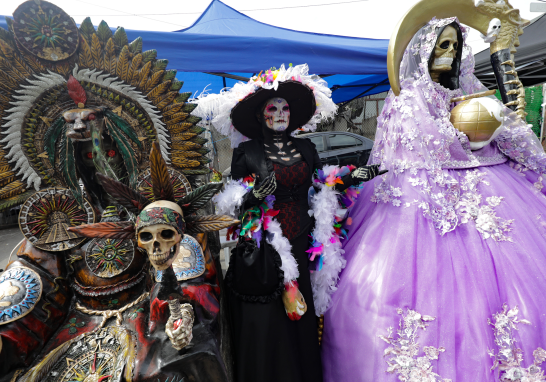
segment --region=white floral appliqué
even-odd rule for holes
[[[396,312],[403,317],[400,320],[396,340],[393,335],[394,328],[389,327],[387,336],[379,335],[379,337],[390,345],[384,352],[384,356],[390,356],[386,361],[388,365],[387,372],[392,374],[397,373],[399,381],[406,382],[451,382],[451,379],[443,379],[437,374],[433,372],[431,361],[438,359],[440,354],[446,350],[443,347],[437,348],[430,346],[423,346],[424,356],[417,357],[420,345],[417,341],[417,331],[420,329],[426,330],[427,323],[436,319],[434,317],[423,315],[415,311],[408,309],[404,316],[403,310],[399,308]]]
[[[546,381],[546,378],[540,366],[546,359],[546,351],[540,347],[533,352],[534,359],[534,363],[527,368],[522,367],[523,357],[523,353],[517,346],[512,331],[517,329],[517,324],[521,323],[526,324],[532,324],[524,319],[517,320],[518,310],[517,306],[512,309],[508,310],[508,306],[504,303],[502,311],[493,315],[494,322],[488,319],[488,323],[492,325],[495,337],[495,342],[499,349],[498,355],[493,350],[489,350],[489,354],[495,361],[491,371],[498,367],[500,374],[500,381],[537,382],[541,382]]]

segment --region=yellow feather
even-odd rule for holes
[[[190,139],[196,136],[198,134],[192,133],[181,133],[177,134],[171,134],[171,141],[185,141]]]
[[[93,60],[94,66],[99,69],[104,69],[102,55],[102,47],[101,47],[99,39],[95,32],[93,33],[91,37],[91,53]]]
[[[145,96],[149,99],[155,104],[159,102],[160,100],[160,96],[170,87],[171,83],[171,81],[169,80],[158,85]]]
[[[199,153],[192,151],[187,151],[175,150],[171,152],[171,159],[174,160],[177,158],[193,158],[200,157],[203,155]]]
[[[179,93],[174,91],[173,92],[169,92],[165,95],[157,99],[160,99],[159,103],[155,106],[159,109],[162,110],[171,103],[174,99]]]
[[[131,82],[129,83],[133,86],[137,86],[139,78],[138,74],[138,70],[143,58],[142,54],[138,53],[132,60],[128,74],[127,82]]]
[[[126,81],[128,72],[129,64],[129,52],[128,47],[126,44],[122,49],[119,56],[117,63],[116,73],[118,77],[125,81]]]
[[[165,71],[161,70],[154,73],[152,75],[147,81],[144,89],[141,90],[145,91],[149,91],[157,86],[163,76]]]
[[[184,105],[184,103],[175,103],[165,107],[162,111],[163,111],[163,116],[169,116],[174,114],[180,110]]]
[[[152,65],[152,61],[148,61],[139,72],[139,83],[137,87],[140,90],[144,90],[145,88]]]
[[[15,181],[11,183],[0,189],[0,200],[3,199],[15,196],[25,191],[24,184],[19,181]]]
[[[91,68],[93,67],[93,60],[90,48],[85,38],[80,38],[80,46],[79,63],[80,67]]]
[[[192,127],[194,125],[191,123],[175,123],[167,122],[167,128],[171,134],[175,134],[182,133]]]
[[[189,160],[181,158],[176,158],[172,157],[171,159],[173,164],[178,167],[182,169],[199,167],[200,166],[200,162],[195,160]]]
[[[186,141],[175,141],[177,142],[172,142],[172,149],[175,150],[190,151],[194,150],[199,149],[203,146],[192,142]]]
[[[105,70],[112,74],[115,74],[116,70],[116,69],[115,46],[112,37],[111,39],[110,37],[105,46],[104,53],[104,60]]]
[[[184,121],[189,115],[188,113],[180,112],[179,112],[169,116],[163,118],[165,122],[169,125],[176,124],[176,123]]]

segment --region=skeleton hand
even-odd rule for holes
[[[295,321],[299,320],[304,315],[307,310],[307,306],[303,296],[299,290],[297,281],[292,281],[292,282],[285,284],[285,289],[282,293],[282,298],[285,308],[285,310],[290,320]]]
[[[173,314],[173,310],[171,307],[171,315],[167,322],[165,331],[175,349],[180,350],[186,346],[189,345],[193,337],[192,331],[194,319],[193,309],[190,304],[184,304],[180,306],[177,299],[176,301],[179,306],[179,314]],[[171,306],[171,301],[169,301],[169,305]]]
[[[277,187],[275,175],[275,173],[272,173],[264,179],[261,183],[258,188],[254,188],[253,193],[254,196],[258,199],[263,199],[267,196],[273,194]]]
[[[380,175],[387,171],[383,171],[379,172],[379,165],[371,165],[369,166],[365,166],[355,169],[351,174],[356,183],[366,182],[373,179],[375,176]]]

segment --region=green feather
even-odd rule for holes
[[[111,30],[105,21],[103,19],[99,25],[96,32],[99,39],[103,44],[106,44],[109,39],[113,36],[113,34]]]
[[[114,124],[116,128],[122,132],[138,146],[138,148],[142,148],[142,144],[133,128],[129,125],[120,117],[116,114],[111,111],[110,109],[105,112],[106,117]]]
[[[65,133],[66,131],[66,127],[63,131],[63,135],[61,143],[60,164],[61,168],[61,172],[65,181],[65,182],[80,206],[83,206],[83,201],[77,175],[76,168],[74,151],[74,147],[71,139],[67,138]]]
[[[121,154],[128,172],[129,178],[129,186],[134,188],[136,186],[136,182],[138,175],[138,164],[135,153],[132,147],[126,140],[126,139],[116,125],[116,124],[107,120],[106,126],[111,136],[115,142]]]
[[[55,146],[59,136],[64,130],[65,121],[63,117],[61,116],[53,122],[53,123],[48,129],[45,134],[44,139],[44,147],[47,153],[50,162],[52,166],[54,166],[55,156]]]

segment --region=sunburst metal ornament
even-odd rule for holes
[[[21,4],[14,13],[13,31],[18,43],[28,52],[48,61],[57,61],[67,59],[75,53],[79,44],[79,35],[77,27],[73,20],[60,8],[46,1],[35,0]]]
[[[35,246],[41,249],[51,251],[60,251],[67,250],[80,244],[84,241],[73,233],[68,231],[68,227],[75,227],[84,224],[89,224],[94,222],[94,211],[90,204],[87,200],[83,199],[83,206],[80,206],[69,190],[58,188],[50,188],[38,192],[33,195],[23,204],[19,218],[19,223],[21,230],[26,238]]]
[[[111,278],[125,271],[132,263],[134,256],[134,247],[131,241],[127,240],[105,239],[93,239],[88,246],[85,257],[86,263],[92,273],[101,278]]]

